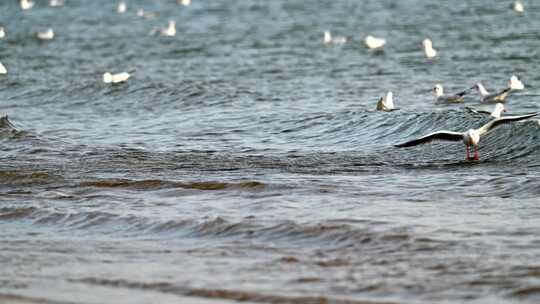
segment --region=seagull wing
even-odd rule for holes
[[[469,107],[465,107],[465,111],[466,110],[472,113],[477,114],[484,114],[491,115],[491,112],[483,110],[479,110]]]
[[[439,140],[452,141],[459,141],[463,140],[463,133],[448,131],[437,131],[416,139],[403,143],[395,145],[395,147],[408,147],[426,143],[433,141]]]
[[[516,116],[507,116],[499,118],[497,118],[489,122],[483,126],[479,129],[480,135],[486,134],[498,126],[507,123],[523,120],[533,117],[540,114],[540,112],[535,112],[537,113],[532,113],[524,115]]]

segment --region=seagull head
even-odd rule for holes
[[[424,39],[422,43],[425,49],[432,49],[433,47],[433,45],[431,39],[427,38],[425,39]]]
[[[443,88],[441,84],[436,84],[434,88],[433,87],[433,92],[436,97],[440,97],[443,96],[444,92]]]
[[[325,44],[327,44],[331,42],[332,38],[330,31],[326,31],[324,32],[324,36],[323,40]]]
[[[103,74],[103,82],[106,83],[111,83],[113,79],[113,77],[111,73],[107,72]]]
[[[491,116],[495,118],[500,118],[502,112],[506,112],[506,108],[505,108],[504,104],[500,103],[497,103],[493,111],[490,115]]]

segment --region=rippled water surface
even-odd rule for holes
[[[465,161],[463,144],[438,143],[404,149],[393,148],[393,144],[440,129],[461,131],[487,123],[488,117],[464,111],[463,105],[436,104],[430,90],[436,82],[443,83],[449,92],[458,92],[480,81],[492,92],[503,88],[512,74],[520,75],[527,89],[511,94],[506,105],[511,114],[539,111],[540,5],[529,1],[522,16],[512,11],[507,1],[284,1],[195,1],[186,8],[172,0],[128,1],[128,12],[118,15],[114,1],[66,1],[66,6],[53,9],[40,0],[32,10],[21,12],[16,0],[0,2],[0,21],[8,34],[0,42],[0,60],[10,72],[0,77],[0,111],[10,117],[0,121],[0,299],[72,303],[156,303],[244,301],[256,303],[537,303],[540,299],[540,130],[538,118],[504,126],[482,138],[479,162]],[[388,113],[373,112],[377,99],[390,89],[400,110]],[[111,87],[100,82],[103,72],[133,72],[129,83]],[[384,52],[369,52],[360,41],[369,33],[388,39]],[[178,22],[176,37],[150,36],[152,28],[165,26],[169,19]],[[424,59],[420,41],[431,36],[440,56],[434,60]],[[323,45],[322,34],[325,30],[350,37],[345,45]],[[56,39],[40,43],[32,33],[53,26]],[[471,107],[486,108],[473,93],[465,100]],[[136,17],[136,8],[157,14],[152,20]]]

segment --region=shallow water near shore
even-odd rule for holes
[[[527,88],[511,94],[506,105],[511,115],[538,111],[540,77],[536,70],[539,44],[540,6],[527,2],[524,15],[515,14],[507,4],[481,0],[458,3],[427,1],[195,1],[187,8],[170,1],[129,1],[127,14],[117,14],[111,1],[66,1],[65,7],[51,8],[39,1],[32,10],[21,12],[15,1],[0,4],[0,19],[8,34],[0,43],[0,59],[10,73],[0,78],[0,111],[10,117],[0,122],[0,301],[48,303],[155,303],[242,301],[259,303],[536,303],[540,298],[540,128],[537,118],[504,126],[482,138],[479,161],[465,161],[463,144],[439,143],[398,150],[393,145],[438,129],[461,131],[482,125],[490,119],[463,110],[463,105],[436,105],[430,91],[440,81],[449,93],[461,91],[480,81],[492,92],[503,88],[512,74],[520,75]],[[391,89],[399,112],[375,113],[376,100]],[[126,84],[111,87],[100,82],[105,71],[134,73]],[[384,52],[369,52],[360,41],[368,33],[388,39]],[[152,28],[165,26],[170,18],[178,21],[176,37],[149,36]],[[431,36],[440,56],[431,62],[422,57],[421,40]],[[345,45],[323,45],[322,34],[326,30],[351,38]],[[50,26],[56,30],[54,41],[39,43],[31,33]],[[137,7],[159,14],[149,21],[135,16]],[[468,106],[491,109],[472,94],[466,100]]]

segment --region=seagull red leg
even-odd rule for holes
[[[474,146],[474,160],[479,160],[478,147],[476,146]]]
[[[469,145],[466,145],[466,160],[470,160],[470,154]]]

